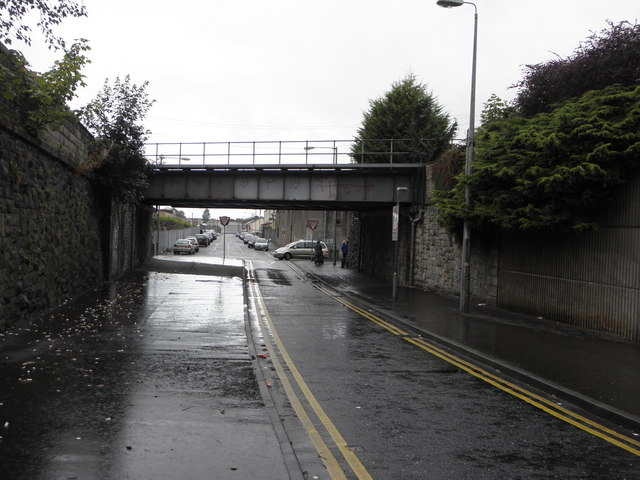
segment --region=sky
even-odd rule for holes
[[[84,0],[89,17],[65,20],[55,31],[66,39],[85,38],[89,40],[91,64],[84,68],[86,86],[70,106],[77,108],[88,103],[101,90],[105,80],[129,75],[136,85],[148,81],[147,93],[155,102],[143,125],[150,131],[149,143],[353,140],[371,100],[384,96],[393,83],[412,73],[426,86],[448,115],[459,123],[458,138],[464,138],[469,124],[474,7],[469,4],[449,9],[439,7],[434,0],[336,0],[314,1],[292,0],[108,0]],[[596,0],[477,0],[478,22],[476,119],[492,93],[505,100],[513,99],[517,90],[511,87],[521,79],[524,66],[569,56],[590,34],[608,28],[607,19],[615,23],[625,20],[636,24],[640,11],[639,0]],[[61,54],[49,51],[37,34],[30,49],[16,42],[11,46],[23,52],[34,70],[46,71]],[[211,210],[213,215],[230,213],[234,217],[247,212]]]

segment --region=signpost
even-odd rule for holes
[[[392,214],[392,239],[393,243],[398,241],[399,219],[399,209],[398,205],[394,205],[393,207]]]
[[[312,232],[312,236],[311,240],[313,241],[313,233],[317,227],[319,223],[319,220],[312,219],[308,219],[307,222],[308,228],[310,228]]]
[[[220,216],[219,219],[220,222],[223,226],[223,264],[226,257],[226,227],[230,221],[230,217],[226,216]]]

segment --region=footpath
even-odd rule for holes
[[[640,431],[640,345],[630,342],[552,321],[503,311],[484,305],[472,305],[470,314],[460,314],[458,300],[416,289],[398,288],[396,301],[392,299],[392,283],[372,278],[351,269],[343,269],[329,261],[318,267],[311,262],[299,261],[297,265],[329,286],[392,318],[433,341],[497,369],[515,379],[541,389],[610,421],[636,431]]]

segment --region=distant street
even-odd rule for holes
[[[279,261],[268,252],[256,252],[231,235],[226,235],[227,256],[223,266],[223,237],[194,255],[165,255],[154,258],[145,269],[62,307],[33,325],[21,324],[0,335],[0,423],[0,462],[3,479],[303,479],[355,478],[394,479],[638,479],[640,458],[525,403],[393,333],[394,326],[358,307],[305,274],[305,269],[316,268],[307,260]],[[243,263],[248,281],[243,285]]]

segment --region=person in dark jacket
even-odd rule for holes
[[[319,239],[314,247],[315,260],[321,263],[323,263],[324,258],[322,246]]]
[[[341,268],[345,268],[347,261],[347,257],[349,248],[348,246],[348,242],[347,240],[343,240],[343,241],[340,248],[342,253]]]

